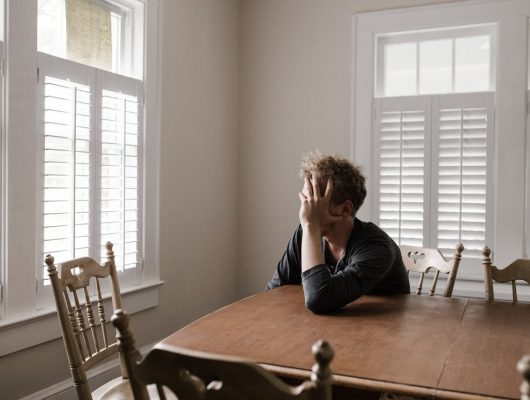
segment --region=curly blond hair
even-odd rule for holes
[[[365,178],[362,174],[360,168],[338,154],[328,155],[323,155],[319,150],[307,153],[303,156],[301,164],[300,177],[304,178],[307,177],[310,179],[314,177],[318,179],[321,193],[324,194],[328,178],[331,177],[334,185],[331,200],[334,204],[340,204],[347,200],[352,200],[354,217],[363,203],[366,196]]]

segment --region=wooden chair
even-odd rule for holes
[[[409,273],[414,272],[420,274],[419,282],[417,287],[416,294],[420,295],[422,293],[424,278],[431,270],[435,271],[429,295],[433,297],[440,273],[448,274],[447,280],[443,296],[451,298],[455,282],[464,247],[462,243],[458,243],[455,249],[455,253],[452,259],[447,260],[438,249],[411,246],[407,245],[400,245],[401,254],[405,266]]]
[[[523,377],[523,382],[520,387],[521,393],[521,400],[530,400],[530,354],[522,358],[517,365],[517,368]]]
[[[530,284],[530,259],[518,259],[503,269],[500,269],[492,265],[490,256],[492,251],[486,246],[483,250],[483,259],[482,263],[484,268],[485,282],[485,296],[488,301],[493,301],[494,299],[493,281],[504,283],[511,282],[512,286],[513,303],[517,303],[518,299],[517,300],[516,280],[523,280]]]
[[[165,399],[162,387],[168,387],[179,399],[228,400],[263,400],[267,399],[284,400],[294,399],[307,400],[330,400],[332,375],[329,365],[334,353],[330,345],[324,341],[318,341],[313,346],[313,352],[316,362],[312,370],[311,380],[294,387],[288,385],[258,365],[242,359],[188,350],[165,344],[157,344],[143,360],[135,345],[133,334],[129,329],[128,315],[121,310],[117,310],[111,319],[118,332],[118,340],[123,352],[135,400],[146,400],[150,399],[145,386],[155,384],[161,399]]]
[[[58,265],[59,273],[54,263],[54,257],[48,254],[45,258],[57,308],[58,316],[72,376],[78,399],[82,400],[99,399],[107,392],[120,393],[121,398],[133,398],[128,382],[125,365],[121,363],[122,376],[111,381],[91,393],[87,379],[87,370],[108,357],[119,352],[119,344],[107,332],[105,311],[103,303],[101,281],[105,279],[110,280],[110,284],[113,309],[121,309],[120,291],[114,259],[113,244],[107,241],[106,246],[107,262],[102,266],[90,257],[84,257],[68,261]],[[89,289],[95,286],[97,314],[96,318]]]

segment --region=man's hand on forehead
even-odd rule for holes
[[[320,195],[323,196],[325,195],[329,180],[333,185],[333,179],[329,179],[331,178],[327,176],[318,176],[320,177],[315,177],[317,178],[318,186],[320,190]],[[306,176],[309,180],[310,182],[313,181],[313,176],[310,174]],[[304,191],[305,189],[307,180],[304,179]],[[333,189],[331,186],[331,190]],[[306,193],[308,192],[303,192]]]
[[[301,202],[301,206],[299,214],[301,224],[308,224],[315,223],[322,226],[331,223],[337,222],[343,219],[342,215],[335,215],[330,212],[330,205],[333,186],[333,179],[327,179],[325,189],[323,193],[321,191],[321,183],[314,177],[311,178],[305,177],[303,190],[298,194]]]

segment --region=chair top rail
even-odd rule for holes
[[[452,268],[453,258],[447,260],[438,249],[424,248],[406,245],[399,245],[402,255],[407,270],[420,273],[427,272],[432,269],[436,269],[443,273],[448,274]]]
[[[502,269],[492,266],[492,276],[494,280],[500,283],[504,283],[517,280],[523,280],[530,284],[530,259],[517,259],[506,267]]]
[[[105,278],[111,275],[111,268],[112,262],[108,261],[103,265],[98,264],[95,260],[89,257],[83,257],[61,263],[59,267],[61,275],[60,276],[61,283],[64,288],[68,287],[72,291],[82,288],[89,287],[90,279],[94,277]],[[79,268],[79,273],[77,274],[72,271],[76,268]]]

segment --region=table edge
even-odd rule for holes
[[[446,390],[438,390],[434,388],[428,388],[420,386],[410,385],[384,381],[375,380],[367,378],[345,376],[338,374],[333,374],[333,383],[345,387],[349,387],[357,389],[384,392],[388,392],[397,393],[410,396],[432,398],[443,400],[506,400],[506,398],[450,391]],[[284,377],[300,379],[310,379],[311,375],[311,371],[300,369],[260,363],[260,365],[268,371]]]

